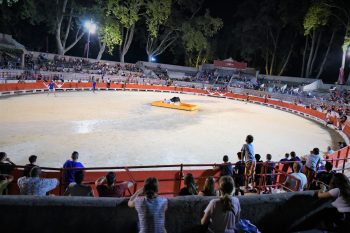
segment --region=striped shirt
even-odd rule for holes
[[[146,198],[148,197],[141,197],[136,199],[135,204],[135,208],[138,214],[139,222],[139,226],[140,228],[139,233],[166,233],[165,224],[165,213],[167,206],[168,201],[166,198],[158,197],[151,199]]]

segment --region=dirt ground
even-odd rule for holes
[[[254,138],[255,153],[260,153],[264,161],[266,153],[271,153],[275,161],[281,159],[285,153],[294,150],[299,155],[307,154],[313,147],[319,147],[321,151],[326,151],[327,146],[341,140],[340,136],[329,129],[315,122],[289,113],[258,105],[231,100],[199,96],[152,92],[67,92],[49,96],[45,94],[27,95],[0,99],[0,151],[5,151],[16,164],[26,164],[29,155],[34,154],[38,156],[38,165],[45,166],[60,167],[75,149],[80,153],[80,161],[89,167],[104,166],[140,165],[192,163],[220,163],[224,154],[229,155],[231,161],[236,161],[236,154],[241,148],[247,134],[252,134]],[[183,102],[199,105],[200,111],[190,112],[150,106],[152,101],[179,96]]]

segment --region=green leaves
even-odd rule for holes
[[[146,4],[146,9],[145,16],[146,20],[147,30],[152,38],[156,38],[158,35],[158,30],[160,26],[166,23],[169,17],[171,12],[171,8],[172,0],[164,0],[160,1],[156,0],[149,0]]]
[[[108,54],[109,53],[112,55],[114,48],[116,45],[120,45],[122,43],[122,39],[121,35],[120,28],[117,22],[114,21],[110,19],[105,22],[105,24],[101,27],[100,32],[100,38],[101,42],[105,44],[108,50]]]
[[[330,9],[320,2],[317,2],[310,7],[306,15],[305,16],[303,26],[304,24],[304,35],[309,35],[311,31],[327,24],[328,22],[329,17],[331,14]]]
[[[143,3],[143,0],[129,0],[125,1],[121,0],[109,0],[107,5],[108,9],[107,15],[108,14],[110,14],[117,18],[119,22],[123,27],[128,28],[129,28],[137,22],[140,18],[140,10]]]

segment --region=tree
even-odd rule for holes
[[[143,0],[130,0],[126,1],[120,0],[108,0],[107,7],[108,11],[108,15],[113,16],[118,22],[120,30],[120,33],[122,40],[119,46],[120,62],[124,62],[124,58],[129,49],[132,42],[135,30],[135,25],[140,19],[140,11],[143,4]]]
[[[81,23],[82,21],[81,17],[83,16],[87,9],[81,3],[74,0],[58,0],[54,1],[38,0],[27,0],[22,12],[22,16],[25,18],[29,18],[32,24],[37,24],[44,23],[49,27],[49,32],[55,35],[55,38],[57,49],[58,54],[63,55],[77,44],[78,41],[84,36],[85,32]],[[71,32],[74,32],[73,40],[69,43],[68,42],[69,36]]]
[[[182,25],[182,39],[186,57],[186,65],[198,67],[200,63],[205,63],[212,51],[211,50],[209,39],[213,37],[218,31],[222,27],[223,23],[221,19],[217,18],[211,17],[209,11],[207,10],[204,16],[195,17],[192,21],[186,22]]]
[[[176,29],[170,25],[169,21],[169,17],[171,14],[172,0],[164,0],[160,1],[154,0],[149,0],[146,4],[146,10],[145,15],[147,31],[148,34],[147,39],[146,48],[146,52],[148,56],[148,60],[151,61],[152,57],[162,54],[169,46],[173,44],[177,37],[176,33]]]

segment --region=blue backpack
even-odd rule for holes
[[[240,219],[240,220],[236,225],[236,229],[238,233],[261,233],[256,226],[252,224],[249,220],[245,219]]]

